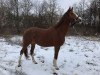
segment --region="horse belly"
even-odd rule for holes
[[[56,46],[59,45],[59,46],[63,45],[64,41],[65,40],[57,39],[58,38],[54,39],[49,39],[45,38],[47,39],[39,39],[36,41],[36,45],[37,44],[44,47]]]
[[[39,40],[35,43],[41,46],[46,47],[54,46],[54,44],[52,40]]]
[[[64,42],[65,41],[61,39],[63,38],[59,38],[61,37],[57,34],[58,33],[54,31],[53,33],[49,31],[50,32],[45,31],[45,32],[40,31],[42,32],[38,32],[35,37],[34,40],[35,38],[35,43],[41,46],[46,47],[54,46],[58,45],[62,45]],[[40,34],[41,34],[41,35],[40,36]]]

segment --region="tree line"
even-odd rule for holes
[[[48,1],[44,0],[40,2],[41,1],[35,0],[36,1],[28,0],[0,0],[0,34],[20,34],[26,29],[30,27],[41,27],[46,28],[55,24],[58,20],[61,15],[62,15],[63,9],[62,10],[58,4],[57,5],[57,0],[50,0]]]
[[[78,25],[77,23],[76,28],[77,29],[79,30],[80,28],[80,33],[81,31],[83,35],[86,34],[84,35],[88,34],[86,35],[93,34],[93,35],[96,34],[100,33],[100,0],[87,0],[89,1],[85,0],[82,0],[78,3],[80,4],[74,4],[73,6],[75,10],[79,15],[80,17],[81,15],[82,20],[82,24]]]
[[[24,30],[30,27],[38,27],[47,28],[56,24],[59,20],[64,12],[62,8],[61,8],[57,2],[57,0],[44,0],[40,1],[36,0],[32,1],[33,0],[0,0],[0,34],[19,34],[23,33]],[[92,34],[99,33],[100,31],[100,0],[89,0],[88,2],[85,0],[81,0],[78,4],[74,4],[73,6],[76,13],[81,17],[82,17],[82,23],[80,24],[76,24],[75,26],[75,30],[76,28],[77,32],[81,32],[81,34],[89,34],[94,33]],[[73,31],[73,28],[72,29]]]

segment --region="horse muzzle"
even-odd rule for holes
[[[78,23],[82,21],[82,18],[78,16],[78,17],[74,20]]]
[[[71,26],[72,28],[75,24],[80,23],[81,25],[82,19],[81,17],[77,17],[75,20],[74,18],[71,24]]]
[[[79,24],[81,21],[82,23],[82,18],[80,17],[79,16],[77,20]]]

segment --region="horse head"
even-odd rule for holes
[[[81,16],[80,18],[73,10],[73,6],[72,8],[70,7],[69,6],[68,13],[71,24],[72,27],[75,23],[77,23],[81,22],[82,18],[81,20]]]

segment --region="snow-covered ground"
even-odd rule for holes
[[[21,48],[21,46],[17,44],[20,42],[21,38],[20,36],[16,36],[8,39],[10,40],[8,42],[7,39],[1,37],[0,40],[0,75],[53,75],[54,71],[55,73],[56,71],[57,75],[100,75],[100,40],[97,39],[99,38],[91,38],[85,39],[82,37],[78,37],[70,36],[66,37],[66,40],[64,44],[61,48],[59,54],[58,61],[58,65],[60,69],[59,70],[55,70],[52,66],[54,50],[53,47],[41,47],[37,45],[36,44],[35,51],[35,58],[38,63],[39,64],[33,64],[31,60],[26,60],[23,55],[22,62],[22,68],[19,69],[17,66],[18,62],[19,55]],[[30,48],[31,47],[27,48],[30,49]],[[92,40],[87,40],[90,39]],[[18,71],[19,70],[21,71]]]

